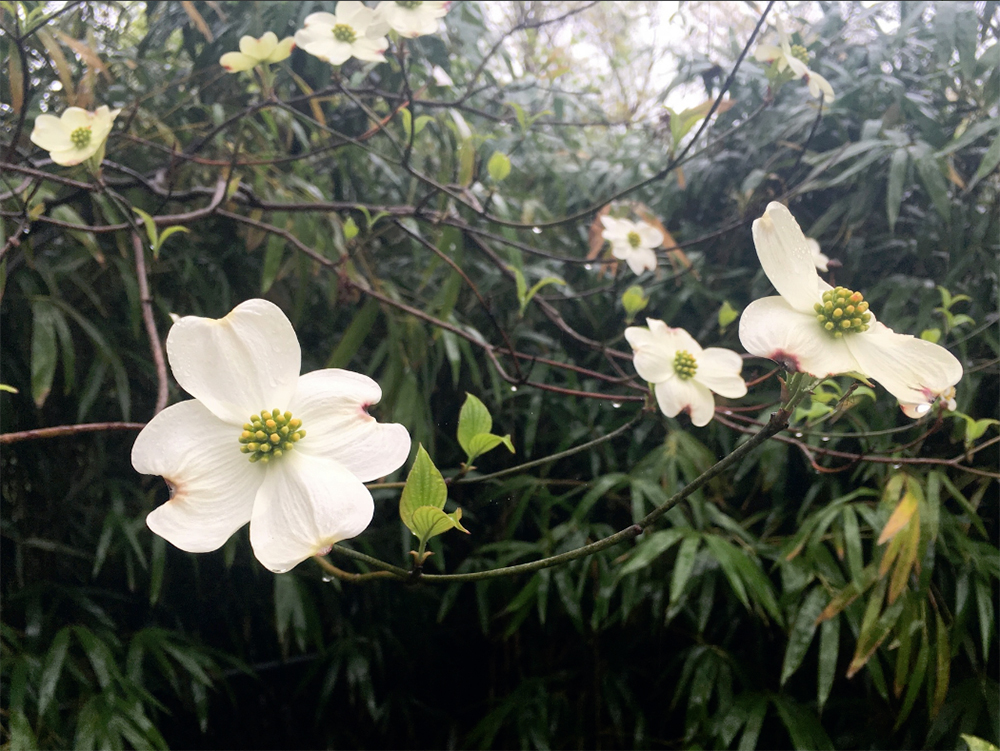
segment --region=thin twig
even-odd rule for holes
[[[137,232],[133,232],[132,236],[142,315],[149,343],[157,377],[157,397],[153,414],[157,414],[165,408],[168,400],[168,378],[162,343],[158,334],[154,318],[152,304],[152,297],[150,293],[145,262],[143,241]]]

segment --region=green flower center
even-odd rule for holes
[[[332,33],[335,39],[338,41],[346,43],[353,43],[357,38],[357,34],[353,28],[346,24],[337,24],[332,28]]]
[[[871,314],[867,312],[870,304],[864,300],[862,294],[843,287],[838,287],[823,293],[822,298],[823,302],[815,304],[814,308],[818,323],[835,338],[840,338],[847,333],[857,333],[866,331],[870,328],[868,324],[871,319]]]
[[[259,462],[267,463],[273,458],[277,458],[293,448],[295,443],[305,437],[306,431],[301,429],[302,421],[293,417],[290,411],[282,412],[276,408],[270,411],[262,410],[259,415],[252,415],[249,422],[244,424],[239,439],[241,453],[249,454],[248,458],[251,463]]]
[[[687,350],[680,350],[675,353],[674,366],[675,372],[680,379],[687,380],[694,376],[697,371],[697,364],[695,359]]]
[[[792,56],[804,63],[808,64],[810,59],[810,55],[807,49],[801,45],[795,45],[791,47]]]
[[[630,231],[626,237],[629,244],[632,248],[638,248],[641,242],[640,235],[635,231]]]
[[[406,9],[414,9],[422,5],[422,0],[397,0],[396,4]]]
[[[77,149],[83,149],[88,146],[92,138],[91,127],[83,126],[74,130],[70,135],[70,140]]]

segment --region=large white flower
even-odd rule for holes
[[[626,261],[633,272],[639,275],[645,270],[655,270],[657,266],[657,258],[653,248],[661,246],[664,240],[663,232],[646,222],[636,222],[626,219],[617,219],[606,215],[600,217],[603,227],[602,238],[611,243],[612,255],[616,258]]]
[[[306,17],[304,28],[297,31],[294,38],[296,44],[308,53],[334,65],[341,65],[352,57],[367,61],[381,62],[385,60],[384,53],[389,43],[385,35],[390,27],[382,18],[377,18],[374,10],[354,0],[342,0],[336,5],[334,14],[323,12],[314,13]]]
[[[715,404],[713,392],[728,398],[739,398],[747,394],[747,388],[741,376],[742,358],[735,352],[721,348],[703,349],[684,329],[668,327],[662,320],[647,319],[648,328],[638,327],[627,327],[624,335],[634,351],[634,366],[639,375],[654,385],[654,391],[659,407],[667,417],[673,417],[683,411],[688,412],[694,425],[700,427],[705,425],[713,418]]]
[[[239,43],[240,51],[226,53],[220,59],[220,64],[227,72],[234,73],[249,70],[262,63],[270,64],[279,62],[289,57],[295,45],[294,38],[286,37],[279,42],[275,33],[268,31],[261,37],[243,36]]]
[[[802,371],[821,378],[836,374],[856,372],[877,381],[909,409],[908,414],[919,413],[939,396],[947,393],[962,377],[963,369],[958,360],[944,348],[913,336],[898,334],[876,321],[861,293],[841,287],[835,289],[819,278],[807,240],[789,210],[781,204],[772,201],[762,217],[754,221],[752,231],[757,253],[765,273],[781,296],[755,300],[743,312],[740,323],[740,339],[747,351],[783,364],[790,370]]]
[[[337,542],[360,534],[371,521],[375,504],[364,483],[383,476],[402,466],[410,450],[410,438],[403,425],[379,423],[365,411],[382,397],[379,386],[367,376],[339,369],[319,370],[300,376],[300,349],[293,327],[278,307],[266,300],[254,299],[242,303],[221,320],[187,316],[176,322],[167,336],[167,353],[175,379],[194,399],[178,403],[157,414],[140,433],[132,449],[132,464],[140,473],[162,475],[172,487],[171,499],[147,515],[149,529],[188,553],[216,550],[240,527],[250,521],[250,540],[257,559],[273,572],[283,572]]]
[[[59,117],[47,114],[39,115],[35,122],[30,138],[33,143],[50,152],[50,157],[54,163],[65,166],[77,165],[89,159],[99,152],[103,153],[103,148],[112,128],[115,119],[121,110],[117,109],[111,110],[106,106],[101,106],[93,113],[78,107],[70,107]]]
[[[404,1],[382,0],[376,8],[376,13],[394,30],[402,36],[413,38],[424,35],[436,33],[439,19],[445,16],[451,3],[447,1],[438,0],[422,1]]]
[[[776,19],[779,46],[759,44],[754,54],[757,60],[769,64],[776,64],[776,69],[780,74],[789,68],[793,78],[806,80],[810,94],[814,98],[818,98],[822,94],[824,103],[831,103],[835,97],[832,87],[824,77],[814,71],[810,70],[806,64],[810,55],[804,47],[797,45],[793,48],[780,20]]]

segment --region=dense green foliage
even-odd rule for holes
[[[2,446],[2,725],[9,748],[323,747],[957,748],[961,732],[1000,742],[997,463],[998,322],[1000,25],[996,3],[804,4],[819,20],[809,26],[784,16],[838,96],[821,110],[801,80],[770,89],[766,70],[734,35],[725,49],[684,50],[677,81],[713,101],[734,69],[725,104],[701,131],[706,111],[609,126],[608,81],[574,78],[571,50],[537,45],[539,28],[573,27],[574,12],[615,14],[612,4],[526,4],[509,46],[476,2],[454,4],[438,34],[395,44],[385,64],[347,63],[340,72],[300,50],[276,67],[273,99],[248,74],[226,75],[217,62],[245,34],[293,34],[308,14],[333,2],[72,3],[49,17],[47,2],[0,3],[3,135],[0,384],[1,432],[104,421],[149,420],[159,385],[143,315],[145,273],[160,340],[173,314],[221,317],[246,298],[267,297],[289,314],[303,347],[303,371],[340,366],[372,375],[384,392],[372,414],[404,425],[450,482],[446,512],[461,507],[463,527],[427,539],[426,574],[477,572],[573,550],[639,521],[756,431],[781,400],[772,362],[747,358],[746,380],[769,375],[702,429],[649,408],[627,350],[622,293],[637,282],[649,299],[644,315],[687,329],[703,345],[741,350],[733,311],[771,292],[753,249],[749,225],[772,199],[787,203],[804,229],[838,263],[826,278],[862,291],[887,325],[946,345],[965,366],[956,406],[912,422],[880,386],[868,389],[846,376],[824,382],[787,429],[677,504],[639,538],[548,570],[472,582],[338,579],[311,561],[275,576],[254,560],[245,527],[217,553],[185,554],[149,532],[144,517],[169,496],[162,479],[137,475],[128,461],[135,430],[90,431]],[[35,117],[73,105],[121,107],[98,181],[83,168],[56,167],[28,138]],[[595,256],[595,216],[611,200],[661,221],[680,246],[660,253],[660,270],[640,278]],[[399,519],[400,486],[375,486],[376,518],[364,535],[340,545],[407,569],[419,544]],[[467,392],[493,416],[458,431]],[[593,442],[592,447],[496,478],[477,478]],[[468,467],[471,440],[491,432],[499,438]],[[375,570],[334,552],[328,560],[351,573]],[[145,270],[137,271],[134,232],[145,245]],[[170,403],[187,398],[171,380]]]

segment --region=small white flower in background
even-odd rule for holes
[[[101,106],[93,113],[78,107],[70,107],[59,117],[47,114],[38,115],[30,139],[33,143],[50,152],[50,157],[54,163],[65,166],[77,165],[91,158],[100,152],[103,158],[103,148],[112,128],[115,119],[121,110]]]
[[[611,243],[612,255],[616,258],[625,261],[637,276],[645,270],[656,270],[657,260],[654,248],[661,246],[664,240],[662,232],[650,224],[642,221],[636,222],[626,219],[617,219],[606,215],[600,217],[603,227],[602,238]]]
[[[797,45],[793,48],[780,20],[778,18],[776,22],[780,46],[768,45],[763,44],[758,46],[755,52],[755,57],[758,61],[770,64],[775,64],[777,72],[781,73],[790,68],[792,78],[806,80],[812,97],[817,98],[822,94],[824,103],[831,103],[835,97],[832,87],[824,77],[808,68],[809,53],[804,47]]]
[[[314,13],[306,17],[304,28],[297,31],[294,38],[297,45],[308,53],[334,65],[341,65],[353,56],[363,61],[380,62],[385,60],[384,53],[388,46],[386,35],[390,27],[383,19],[377,18],[374,10],[354,0],[342,0],[336,5],[334,14],[323,12]]]
[[[754,221],[752,229],[757,253],[765,273],[780,295],[755,300],[744,310],[740,322],[740,339],[747,351],[783,364],[790,370],[802,371],[821,378],[837,374],[858,373],[878,382],[904,405],[904,412],[911,416],[923,414],[939,396],[948,394],[964,373],[960,362],[944,348],[913,336],[898,334],[876,321],[861,293],[842,287],[832,288],[818,276],[813,256],[806,238],[789,210],[781,204],[772,201],[762,217]]]
[[[909,417],[915,419],[922,417],[931,411],[934,401],[938,399],[944,408],[951,411],[957,410],[956,391],[954,387],[950,387],[937,394],[932,393],[928,394],[929,401],[914,404],[908,403],[900,402],[900,407],[904,413]]]
[[[132,449],[132,464],[139,473],[162,475],[172,487],[171,499],[147,515],[149,529],[186,552],[205,552],[217,549],[239,528],[250,521],[250,540],[257,559],[270,570],[281,573],[341,540],[357,536],[371,523],[374,501],[364,484],[400,468],[409,454],[410,438],[402,424],[379,424],[365,409],[381,399],[380,387],[367,376],[340,369],[319,370],[300,376],[300,348],[292,326],[280,309],[269,301],[254,299],[242,303],[221,320],[188,316],[174,323],[165,342],[172,371],[179,385],[196,398],[165,408],[144,427]]]
[[[295,44],[293,37],[287,37],[279,42],[274,32],[268,31],[258,39],[251,36],[243,36],[239,43],[240,51],[226,53],[220,59],[220,64],[227,72],[234,73],[249,70],[262,63],[270,64],[279,62],[286,59],[290,56]]]
[[[813,259],[814,265],[818,271],[828,272],[829,257],[822,253],[820,244],[815,239],[806,237],[806,242]]]
[[[436,0],[426,1],[403,1],[383,0],[376,8],[376,12],[391,28],[402,36],[411,38],[434,33],[438,30],[438,19],[445,16],[451,3],[447,1]]]
[[[439,65],[434,65],[431,71],[432,78],[437,85],[443,87],[449,87],[455,85],[449,74]]]
[[[654,392],[660,409],[667,417],[673,417],[682,412],[688,412],[694,425],[701,428],[713,419],[715,404],[713,392],[728,398],[739,398],[747,394],[747,388],[741,376],[742,358],[735,352],[721,348],[703,348],[684,329],[668,327],[662,320],[647,319],[648,327],[627,327],[624,335],[634,351],[634,366],[639,375],[654,385]]]

